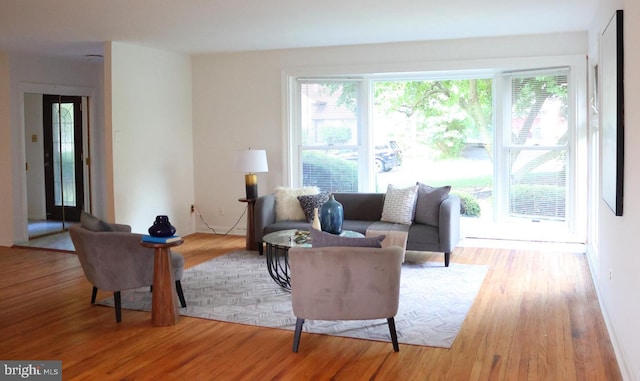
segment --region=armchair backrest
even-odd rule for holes
[[[329,320],[363,320],[394,317],[397,313],[399,300],[400,278],[403,250],[399,247],[377,248],[348,247],[300,248],[290,248],[288,255],[291,274],[291,288],[293,312],[296,317],[306,319]]]
[[[86,229],[79,225],[69,227],[69,232],[77,254],[86,277],[95,287],[107,291],[116,291],[147,286],[153,284],[153,273],[154,249],[140,246],[142,235],[132,233],[123,228],[119,231],[105,232],[97,232]]]

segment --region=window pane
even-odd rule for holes
[[[536,219],[547,219],[564,221],[566,217],[567,192],[566,181],[566,158],[568,142],[567,136],[568,130],[567,74],[549,75],[534,75],[512,78],[511,143],[516,147],[533,147],[530,149],[508,148],[509,163],[509,215]],[[552,149],[534,149],[537,147],[548,147]]]
[[[375,175],[376,191],[385,192],[389,184],[411,184],[417,181],[433,186],[451,185],[454,192],[468,201],[463,209],[463,216],[492,219],[493,175],[492,146],[493,138],[493,82],[491,78],[472,78],[451,80],[415,80],[377,81],[374,85],[373,128],[375,155],[376,160],[385,161],[386,167]],[[396,154],[390,161],[388,156],[381,156],[394,150]]]
[[[339,152],[336,150],[305,150],[302,155],[303,169],[303,186],[318,186],[321,191],[332,192],[358,192],[358,177],[357,156],[356,151],[343,150]]]
[[[357,83],[301,83],[301,142],[303,146],[330,145],[357,145],[358,139],[357,106]]]
[[[535,219],[565,220],[566,214],[566,159],[564,150],[511,150],[511,169],[509,199],[510,205],[509,212],[511,216],[528,217]]]
[[[512,105],[511,138],[512,144],[527,145],[555,145],[559,144],[566,145],[566,134],[568,130],[567,111],[567,75],[557,75],[555,76],[543,76],[519,78],[512,79]]]
[[[318,186],[322,191],[335,192],[358,192],[359,135],[357,114],[359,82],[336,82],[314,83],[302,82],[301,87],[301,147],[302,181],[304,186]]]
[[[56,206],[76,206],[76,195],[75,191],[76,185],[75,180],[74,119],[74,107],[73,103],[52,104],[53,137],[53,152],[54,192],[54,201]]]

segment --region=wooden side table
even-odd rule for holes
[[[255,205],[256,199],[250,199],[242,198],[238,200],[241,202],[247,203],[248,208],[247,213],[246,241],[246,249],[256,251],[257,249],[257,245],[255,240],[254,227],[254,219],[255,219],[254,215]]]
[[[177,294],[175,290],[175,282],[170,253],[170,248],[181,245],[184,241],[180,240],[175,242],[165,243],[160,243],[140,242],[143,247],[154,248],[154,269],[152,299],[152,324],[155,326],[167,326],[176,324],[179,320]]]

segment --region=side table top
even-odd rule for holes
[[[146,242],[141,240],[140,244],[145,247],[152,248],[165,248],[178,246],[184,243],[184,240],[180,239],[182,240],[165,243]]]

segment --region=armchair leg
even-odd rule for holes
[[[264,247],[263,242],[258,242],[257,245],[258,250],[259,254],[259,255],[263,255],[263,253]]]
[[[116,319],[117,323],[121,323],[121,295],[120,291],[116,291],[115,293],[114,291],[114,300]]]
[[[444,262],[445,263],[445,267],[448,267],[449,266],[450,256],[451,253],[450,252],[446,252],[444,253],[445,257]]]
[[[91,300],[91,304],[95,304],[96,297],[97,295],[97,291],[98,291],[96,287],[94,285],[93,287]]]
[[[387,319],[391,337],[394,351],[399,353],[399,347],[396,330],[394,317],[392,317]]]
[[[176,289],[180,302],[182,308],[184,308],[188,305],[186,305],[186,301],[183,293],[183,289],[182,289],[180,280],[176,280],[178,281],[175,281]]]
[[[305,319],[301,318],[297,318],[293,344],[292,351],[297,354],[299,345],[302,329]]]

